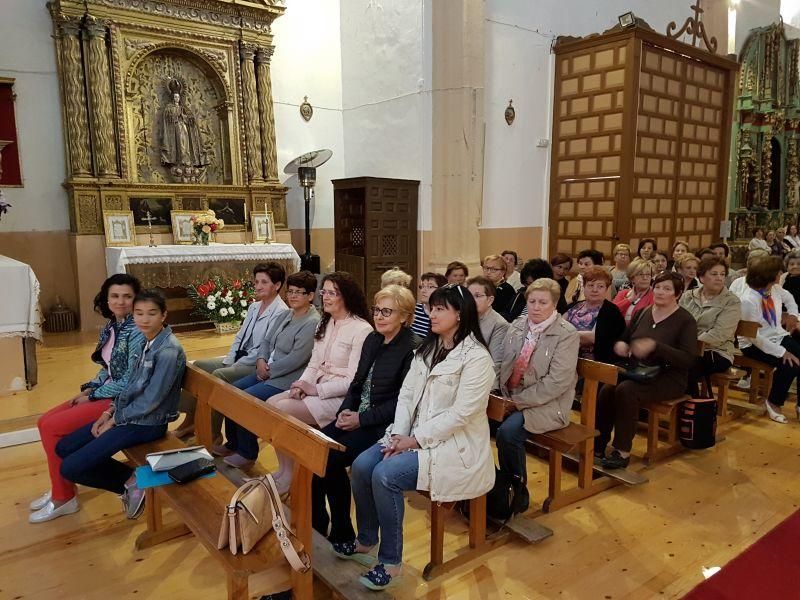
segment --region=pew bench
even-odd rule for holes
[[[237,486],[219,473],[214,477],[196,480],[184,485],[168,485],[146,490],[146,512],[147,530],[137,541],[137,548],[144,548],[173,539],[191,532],[222,565],[226,571],[229,600],[244,600],[250,598],[253,592],[270,593],[291,588],[294,599],[309,600],[313,599],[313,569],[302,573],[292,570],[278,547],[275,535],[271,531],[246,555],[232,555],[229,549],[217,550],[219,529],[228,504]],[[213,409],[245,427],[278,450],[295,459],[295,469],[291,488],[290,525],[307,552],[312,555],[311,498],[312,475],[324,475],[329,451],[344,448],[314,428],[273,408],[225,382],[191,365],[187,365],[183,388],[197,399],[195,424],[198,443],[208,448],[212,446],[211,417]],[[133,464],[144,464],[146,453],[183,447],[183,443],[170,434],[161,440],[125,450]],[[161,514],[163,505],[169,506],[182,521],[178,524],[165,528]]]

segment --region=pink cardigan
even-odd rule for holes
[[[316,385],[318,396],[305,396],[304,402],[319,426],[323,427],[334,420],[358,367],[362,348],[365,339],[373,330],[371,325],[359,317],[350,316],[338,322],[329,321],[325,335],[322,340],[315,340],[311,358],[299,380]]]
[[[624,289],[619,291],[613,301],[621,313],[625,320],[626,326],[630,324],[634,317],[642,310],[652,305],[654,301],[654,297],[652,288],[642,296],[635,306],[629,318],[627,314],[632,302],[627,296],[631,289]]]

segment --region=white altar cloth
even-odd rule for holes
[[[39,308],[39,297],[40,285],[31,267],[25,263],[0,255],[0,306],[0,337],[20,337],[25,338],[32,337],[40,342],[42,338],[42,320]]]
[[[229,261],[261,261],[281,259],[293,261],[295,272],[300,269],[300,257],[291,244],[273,243],[271,244],[211,244],[207,246],[197,245],[164,245],[153,247],[144,246],[128,247],[106,247],[106,263],[108,275],[126,272],[126,264],[151,264]]]

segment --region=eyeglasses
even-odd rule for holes
[[[301,296],[309,294],[314,292],[309,292],[305,290],[288,289],[286,293],[287,296]]]
[[[476,300],[478,299],[487,297],[487,294],[477,293],[473,293],[472,295]]]
[[[382,317],[387,318],[391,317],[394,312],[396,312],[396,309],[387,308],[383,308],[376,306],[372,306],[372,313],[375,318],[380,314]],[[399,312],[404,312],[403,310]]]
[[[323,289],[319,291],[319,295],[322,297],[326,297],[326,296],[330,297],[335,298],[340,296],[340,292],[339,292],[335,290],[329,290]]]
[[[506,270],[505,268],[497,267],[484,266],[483,269],[484,271],[489,272],[495,273],[498,272],[505,272]]]
[[[419,290],[434,290],[438,288],[439,287],[433,284],[420,284],[418,287]]]

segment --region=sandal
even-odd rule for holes
[[[379,563],[369,571],[359,578],[359,582],[369,589],[375,591],[380,591],[397,585],[403,577],[400,574],[393,576],[386,571],[384,564]]]
[[[364,566],[369,567],[373,565],[375,561],[375,557],[373,555],[366,553],[361,553],[356,551],[357,545],[356,541],[348,541],[350,542],[333,543],[331,544],[334,555],[341,559],[354,561]]]
[[[788,423],[788,419],[783,415],[781,411],[781,407],[774,406],[769,401],[765,401],[764,405],[765,405],[769,418],[773,421],[779,423],[784,424]]]

